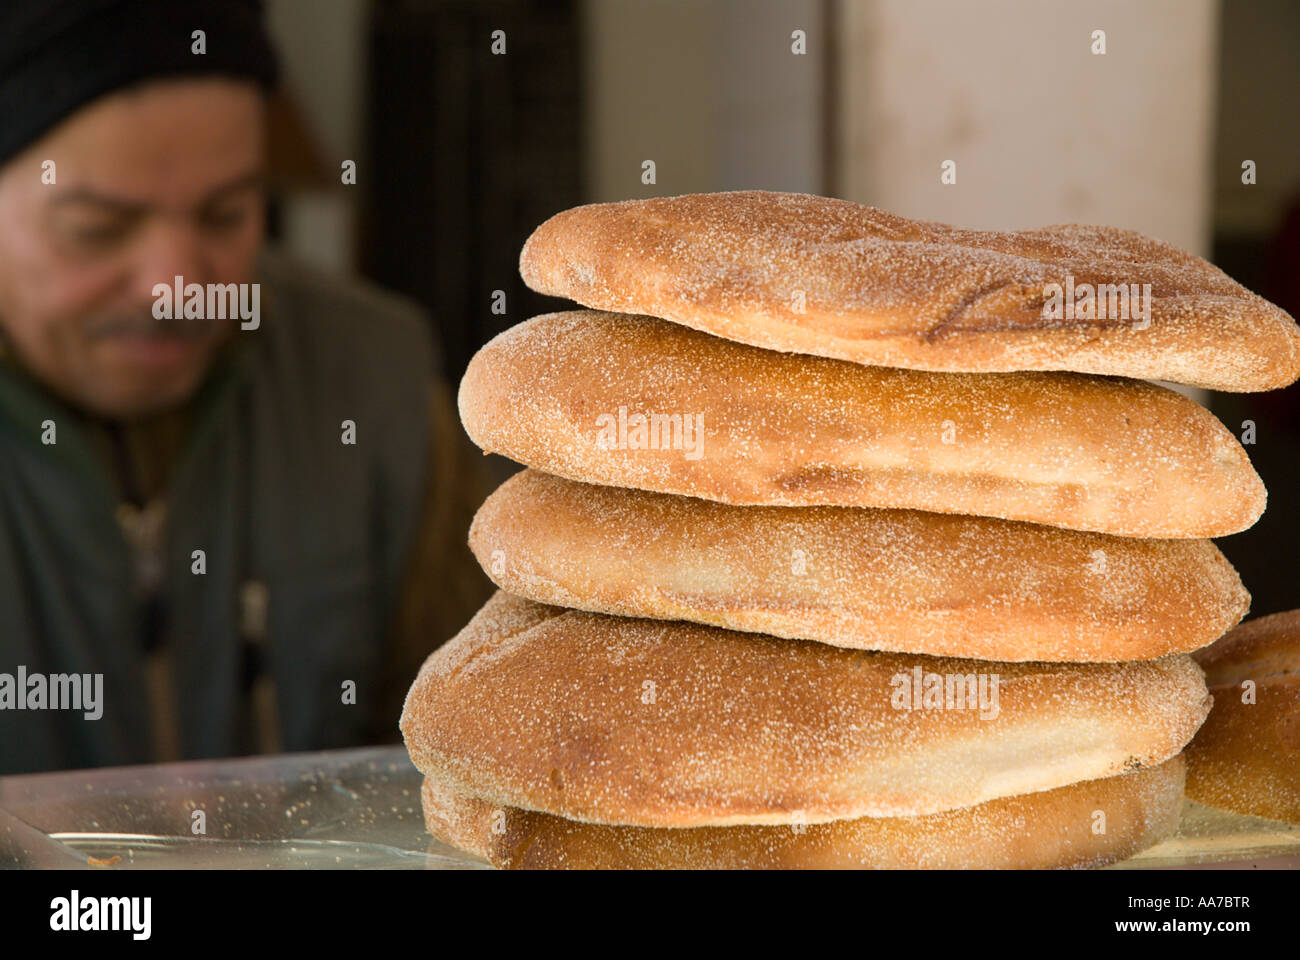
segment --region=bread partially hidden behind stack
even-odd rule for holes
[[[778,639],[686,623],[612,617],[548,607],[499,592],[460,634],[427,660],[406,699],[400,725],[414,764],[424,773],[482,800],[588,822],[658,827],[815,823],[864,817],[920,816],[1158,765],[1178,753],[1203,721],[1210,704],[1200,670],[1187,655],[1121,664],[1004,664],[847,650],[811,642]],[[932,702],[929,677],[964,678]],[[916,698],[902,701],[903,686],[915,683]]]
[[[526,469],[505,482],[480,508],[470,529],[469,545],[486,572],[503,590],[544,603],[616,615],[683,620],[846,647],[1009,661],[1112,661],[1146,659],[1197,649],[1219,637],[1245,615],[1250,600],[1236,572],[1211,541],[1125,538],[987,518],[914,511],[832,507],[742,507],[686,497],[581,483]]]
[[[1159,538],[1208,538],[1237,532],[1252,525],[1265,508],[1265,490],[1240,443],[1210,412],[1173,390],[1137,381],[1070,374],[945,374],[880,368],[748,347],[657,319],[576,310],[536,317],[495,337],[473,357],[459,389],[462,424],[477,445],[538,469],[580,481],[693,496],[740,505],[887,507],[990,516],[1128,536]],[[638,415],[649,425],[634,433],[630,425]]]
[[[1300,609],[1249,620],[1197,654],[1215,702],[1210,715],[1187,750],[1188,768],[1187,794],[1196,801],[1235,812],[1300,824]]]
[[[716,335],[774,350],[820,355],[875,365],[949,372],[1070,371],[1170,381],[1225,391],[1260,391],[1285,387],[1300,377],[1300,330],[1286,312],[1241,286],[1199,257],[1129,229],[1071,224],[1014,232],[980,231],[912,220],[845,200],[795,193],[749,190],[642,199],[580,206],[560,212],[538,227],[522,247],[519,270],[529,288],[598,309],[660,317]],[[1150,285],[1149,311],[1141,311],[1129,295]],[[1062,292],[1058,312],[1045,314],[1053,283]],[[1080,307],[1066,312],[1065,291],[1078,289]],[[1083,307],[1085,285],[1097,295],[1092,311]]]

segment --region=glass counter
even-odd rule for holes
[[[351,869],[487,869],[486,864],[432,839],[425,831],[420,805],[421,777],[401,745],[384,747],[0,777],[0,866],[11,868],[127,869],[134,868]],[[1300,827],[1226,813],[1187,801],[1179,834],[1114,868],[1237,868],[1300,867]]]
[[[395,746],[0,777],[0,866],[103,869],[144,868],[312,868],[476,869],[486,865],[432,839],[424,829],[419,797],[421,778],[402,746]]]

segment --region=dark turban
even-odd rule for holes
[[[147,80],[170,77],[216,75],[250,80],[268,91],[275,85],[277,70],[274,51],[263,22],[261,0],[0,0],[0,165],[17,154],[70,114],[105,94]],[[202,30],[206,53],[194,53],[194,32]]]

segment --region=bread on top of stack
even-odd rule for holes
[[[1132,855],[1176,829],[1184,788],[1183,751],[1211,707],[1202,671],[1189,656],[1240,621],[1250,598],[1210,538],[1249,528],[1264,510],[1265,490],[1237,439],[1197,403],[1140,376],[1233,390],[1273,389],[1300,377],[1300,334],[1291,318],[1198,258],[1126,230],[1071,226],[1013,233],[963,231],[812,195],[746,191],[583,206],[551,217],[524,244],[520,272],[536,291],[573,298],[588,309],[541,315],[499,335],[472,359],[458,395],[463,425],[478,446],[529,466],[494,493],[475,517],[469,543],[500,591],[456,638],[430,655],[408,695],[400,726],[424,782],[425,823],[436,837],[504,867],[1095,866]],[[1048,309],[1062,291],[1072,299],[1067,319]]]

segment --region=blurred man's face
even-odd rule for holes
[[[263,99],[255,85],[221,79],[177,79],[109,95],[80,110],[0,170],[0,322],[22,365],[48,387],[80,407],[105,416],[134,417],[173,408],[196,391],[217,349],[240,322],[155,319],[153,285],[183,277],[185,283],[249,283],[264,230],[262,179],[264,164]],[[43,162],[54,161],[55,184],[42,183]]]

